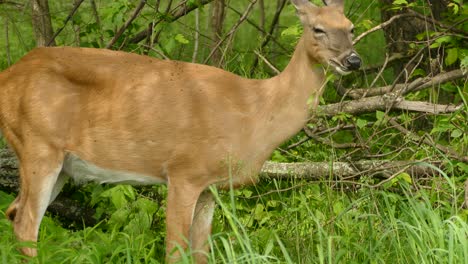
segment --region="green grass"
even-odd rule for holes
[[[447,179],[435,179],[438,188],[418,189],[408,186],[406,182],[398,182],[387,189],[377,189],[361,188],[347,191],[322,183],[294,183],[298,187],[282,192],[275,192],[265,195],[256,192],[256,188],[217,194],[218,206],[214,220],[214,233],[210,242],[213,249],[209,254],[210,263],[468,263],[468,236],[467,211],[459,208],[462,190],[452,188]],[[162,263],[164,258],[163,234],[153,228],[132,229],[131,225],[120,227],[106,223],[76,231],[65,230],[52,217],[46,217],[42,223],[38,247],[40,254],[29,263]],[[2,216],[0,223],[0,260],[4,263],[20,263],[23,258],[15,249],[18,245],[15,241],[10,223]],[[14,198],[4,193],[0,193],[2,210],[6,208],[7,201]],[[188,253],[183,256],[181,263],[192,263]],[[140,199],[148,199],[140,197],[128,202],[126,207],[130,207]],[[274,183],[261,183],[258,187],[263,188]],[[291,183],[275,183],[279,186],[285,187]],[[158,218],[156,222],[164,221]]]

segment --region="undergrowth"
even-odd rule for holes
[[[417,186],[402,179],[380,188],[371,188],[352,185],[300,182],[265,182],[255,187],[228,192],[219,192],[213,189],[218,203],[214,221],[214,230],[210,243],[213,250],[208,254],[210,263],[468,263],[468,211],[460,208],[463,190],[454,186],[452,178],[434,178],[431,186]],[[58,221],[51,216],[46,216],[41,226],[38,258],[30,259],[28,263],[164,263],[164,257],[164,210],[157,210],[150,206],[141,206],[152,202],[144,196],[123,196],[119,208],[113,208],[109,218],[95,226],[73,231],[63,228]],[[0,224],[0,258],[3,263],[20,263],[25,259],[18,252],[11,225],[4,216],[5,207],[14,199],[11,195],[0,192],[1,215]],[[181,263],[192,263],[189,251],[183,255]],[[123,226],[114,218],[121,218],[127,223]],[[265,194],[268,187],[274,190]],[[109,190],[123,188],[117,186]]]

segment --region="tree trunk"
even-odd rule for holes
[[[31,0],[32,12],[32,24],[34,33],[36,40],[36,46],[40,47],[43,46],[55,46],[55,41],[48,42],[52,39],[53,32],[50,14],[48,0]]]
[[[212,38],[213,40],[212,45],[212,49],[217,49],[213,54],[211,58],[211,64],[217,66],[221,65],[222,56],[222,52],[220,48],[217,44],[221,39],[223,32],[223,27],[225,16],[225,0],[214,0],[212,4],[211,17],[211,23],[210,23],[212,34]]]

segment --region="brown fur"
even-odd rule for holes
[[[315,108],[322,91],[324,76],[320,63],[326,66],[329,59],[345,57],[352,51],[351,38],[348,31],[352,24],[343,16],[341,5],[319,8],[298,0],[294,2],[305,25],[304,33],[288,66],[279,76],[265,80],[246,79],[214,67],[174,61],[165,61],[138,55],[106,50],[64,47],[35,49],[14,65],[0,74],[0,129],[20,159],[21,189],[20,195],[10,207],[7,214],[14,222],[14,228],[18,239],[36,241],[38,227],[44,212],[37,209],[41,199],[51,197],[49,185],[57,180],[54,170],[61,167],[66,155],[73,154],[100,167],[112,170],[133,172],[158,178],[167,181],[169,190],[167,213],[167,255],[178,244],[186,246],[185,240],[192,232],[192,249],[206,249],[204,244],[211,225],[207,216],[197,217],[204,212],[212,211],[196,205],[200,195],[211,184],[224,185],[230,174],[236,186],[254,183],[262,165],[276,147],[299,131],[307,120],[309,108]],[[332,33],[326,40],[318,39],[309,28],[318,23]],[[210,207],[213,203],[206,192],[199,203]],[[36,255],[35,249],[26,248],[22,251],[29,255]],[[204,257],[198,255],[197,262],[205,262]],[[306,104],[312,95],[314,99],[312,105]]]

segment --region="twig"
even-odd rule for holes
[[[405,91],[405,95],[410,92],[419,91],[430,87],[439,85],[443,83],[462,78],[466,77],[466,73],[463,73],[460,69],[454,70],[449,72],[441,73],[433,77],[429,77],[422,79],[422,83],[418,86],[413,88],[410,90]],[[382,95],[391,92],[392,86],[386,86],[375,88],[367,88],[351,89],[345,94],[353,98],[360,98],[364,96],[369,96],[367,97]],[[407,85],[404,84],[397,84],[395,89],[401,89]]]
[[[267,46],[270,40],[272,39],[273,33],[277,27],[278,23],[279,23],[280,15],[284,8],[286,3],[286,0],[280,0],[277,5],[277,8],[274,16],[270,26],[270,30],[269,30],[268,34],[261,44],[259,49],[262,49]],[[251,70],[251,76],[258,64],[258,57],[256,57],[253,63]]]
[[[24,4],[12,1],[0,0],[0,4],[7,4],[17,6],[15,7],[20,8],[24,7]]]
[[[90,0],[91,5],[93,13],[93,15],[95,19],[97,25],[99,29],[99,35],[100,47],[103,47],[104,45],[104,39],[103,35],[101,31],[102,29],[100,17],[98,12],[95,0]]]
[[[392,118],[389,121],[395,128],[415,141],[422,142],[437,149],[442,152],[451,157],[460,161],[467,162],[468,162],[468,156],[462,156],[452,149],[446,146],[441,145],[433,142],[428,139],[427,137],[423,137],[423,138],[416,134],[408,130],[401,125]]]
[[[85,0],[80,0],[76,1],[74,6],[72,10],[65,20],[64,19],[63,25],[60,29],[55,32],[55,33],[48,42],[46,46],[50,46],[53,42],[54,43],[56,37],[62,32],[66,25],[74,15],[80,6],[84,1]]]
[[[261,54],[257,51],[254,51],[254,53],[268,65],[276,74],[280,74],[281,73],[280,70],[279,70]]]
[[[462,206],[463,208],[468,209],[468,178],[465,182],[465,197],[464,195],[465,199],[464,202]]]
[[[401,18],[403,17],[414,16],[414,15],[406,13],[404,14],[399,14],[392,17],[386,21],[364,32],[354,39],[353,45],[357,44],[360,41],[365,37],[370,34],[383,28],[388,26],[396,20]]]
[[[245,20],[255,4],[257,0],[251,0],[251,1],[246,10],[242,16],[236,23],[236,24],[232,26],[231,30],[221,39],[218,42],[213,48],[207,58],[205,59],[204,64],[208,64],[207,63],[215,53],[216,51],[221,45],[224,41],[234,33],[244,20]]]
[[[256,29],[262,33],[262,35],[269,36],[274,43],[282,50],[285,52],[289,52],[289,50],[280,43],[275,37],[275,36],[266,31],[256,24],[250,19],[247,18],[246,21],[248,23]],[[242,16],[242,13],[234,8],[230,5],[228,5],[227,8],[233,11],[239,15]]]
[[[128,27],[136,18],[140,13],[144,7],[146,3],[146,0],[141,0],[139,4],[136,8],[130,19],[126,21],[126,22],[117,32],[112,39],[106,46],[107,49],[111,48],[116,42]]]
[[[338,103],[319,106],[318,110],[315,111],[320,115],[331,117],[343,112],[349,114],[355,115],[365,113],[373,112],[377,110],[386,111],[394,109],[405,110],[435,114],[448,113],[452,113],[461,109],[462,105],[455,106],[453,105],[442,105],[416,101],[407,101],[402,96],[398,96],[392,93],[380,96],[367,97],[355,100],[345,101]]]
[[[466,36],[468,33],[468,32],[465,31],[460,29],[455,28],[456,24],[454,25],[446,25],[432,18],[419,13],[411,9],[407,9],[407,12],[413,16],[421,20],[428,21],[440,27],[445,29],[447,31],[451,31]],[[466,18],[459,22],[460,23],[464,23],[468,20]]]
[[[214,0],[199,0],[201,1],[196,1],[198,5],[179,5],[167,14],[167,16],[163,16],[158,20],[154,22],[154,26],[155,26],[162,22],[162,21],[173,22],[188,14],[192,11],[209,3],[213,1]],[[148,30],[146,29],[145,29],[134,35],[134,37],[128,42],[133,43],[138,43],[146,38],[148,34]]]
[[[354,143],[349,143],[339,144],[327,139],[323,138],[320,137],[315,134],[306,126],[304,128],[304,132],[305,132],[307,136],[315,140],[320,143],[331,146],[332,147],[337,149],[356,148],[362,148],[366,146]]]

